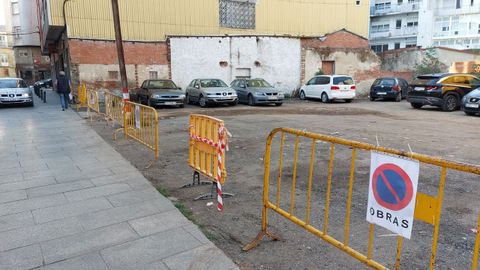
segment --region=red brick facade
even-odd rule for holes
[[[71,39],[69,42],[69,47],[72,64],[114,64],[118,63],[115,42],[111,41],[97,41],[87,40]],[[149,65],[168,65],[168,52],[166,42],[151,43],[135,42],[124,42],[124,48],[126,64]]]
[[[323,47],[336,48],[348,48],[355,49],[353,48],[365,49],[369,48],[368,44],[368,40],[360,36],[350,32],[346,30],[341,30],[333,33],[328,34],[322,38],[303,38],[301,41],[302,48],[319,48]]]

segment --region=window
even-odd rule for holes
[[[4,54],[1,54],[0,57],[0,65],[3,66],[8,66],[8,55]]]
[[[418,46],[415,44],[406,44],[406,48],[410,48]]]
[[[3,35],[0,35],[0,47],[7,47],[8,45],[8,43],[7,36]]]
[[[478,34],[480,34],[480,23],[478,26]]]
[[[236,0],[219,0],[219,10],[220,26],[230,28],[251,29],[255,29],[255,23],[256,5],[255,3],[235,1]]]
[[[372,25],[372,27],[371,32],[373,33],[388,32],[389,30],[389,24],[384,24],[386,25]]]
[[[307,82],[307,85],[315,85],[316,83],[316,78],[313,78]]]
[[[461,9],[461,1],[463,0],[456,0],[456,9]]]
[[[119,73],[118,71],[108,71],[108,75],[109,79],[114,80],[118,79]]]
[[[401,29],[402,24],[402,20],[400,19],[398,20],[396,20],[396,29]]]
[[[149,78],[152,79],[158,79],[158,72],[156,71],[149,71]]]
[[[14,36],[17,40],[18,39],[20,38],[21,28],[20,26],[15,26],[14,28],[13,26],[13,30]]]
[[[388,50],[388,44],[383,44],[385,45],[372,45],[371,48],[374,52],[378,53],[383,52]]]
[[[473,6],[474,6],[474,0],[471,0],[470,5]]]
[[[361,1],[359,0],[358,0],[354,2],[357,4],[355,5],[360,6],[361,5]]]
[[[317,79],[316,84],[321,85],[326,85],[330,83],[330,77],[317,77]]]
[[[403,0],[398,0],[397,4],[400,5],[402,5],[403,4]]]
[[[400,49],[400,43],[395,43],[395,47],[394,45],[395,49]]]
[[[12,10],[12,14],[14,15],[19,14],[19,3],[17,2],[12,2],[11,4]]]
[[[407,25],[407,27],[417,27],[418,26],[418,22],[408,22]]]
[[[387,2],[385,3],[381,3],[375,4],[375,10],[387,10],[391,8],[391,2]]]

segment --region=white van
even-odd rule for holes
[[[300,92],[300,99],[304,100],[308,98],[318,98],[322,100],[322,102],[327,103],[333,100],[345,100],[345,102],[349,103],[355,98],[356,94],[356,86],[354,81],[352,77],[345,75],[320,75],[312,78],[306,84],[301,87]]]

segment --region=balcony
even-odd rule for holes
[[[434,9],[434,15],[437,16],[453,16],[458,15],[473,14],[480,13],[480,5],[470,6],[468,6],[468,5],[458,9],[454,6],[450,6],[441,8]]]
[[[370,39],[372,40],[385,39],[406,38],[411,37],[415,37],[418,33],[418,27],[404,27],[400,29],[394,29],[387,32],[382,32],[370,33]]]
[[[392,15],[406,13],[414,12],[418,12],[420,6],[420,2],[417,2],[413,3],[404,3],[401,5],[392,5],[389,7],[382,9],[378,9],[375,7],[371,7],[370,12],[371,17],[379,16]]]

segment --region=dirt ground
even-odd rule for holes
[[[242,247],[254,238],[260,229],[263,183],[263,161],[266,138],[271,130],[277,127],[289,127],[374,144],[404,150],[411,148],[414,152],[436,156],[455,161],[479,165],[480,149],[480,117],[469,117],[460,112],[446,113],[432,107],[414,111],[406,101],[396,102],[358,100],[350,104],[341,103],[325,104],[315,101],[293,101],[286,102],[282,107],[267,106],[251,107],[240,105],[233,107],[219,107],[202,109],[196,106],[188,106],[183,109],[159,109],[160,158],[149,169],[144,168],[153,158],[153,152],[131,140],[120,139],[112,142],[113,127],[105,127],[105,122],[94,122],[93,127],[155,185],[168,191],[172,200],[180,202],[192,211],[194,220],[202,226],[208,237],[238,264],[243,269],[366,269],[365,265],[271,211],[269,213],[269,230],[281,236],[282,240],[274,242],[266,239],[256,248],[247,253],[241,251]],[[187,165],[188,153],[188,116],[191,112],[214,116],[224,120],[227,128],[233,135],[227,155],[228,178],[223,190],[236,194],[231,198],[224,199],[224,214],[219,213],[214,205],[207,207],[207,201],[193,201],[194,197],[209,191],[210,185],[183,189],[179,187],[192,181],[192,169]],[[471,269],[475,234],[472,230],[475,226],[480,207],[480,177],[448,171],[440,231],[436,269]],[[352,247],[366,254],[368,238],[368,225],[366,219],[370,154],[359,150],[356,160],[349,242]],[[340,241],[344,240],[345,217],[351,155],[351,149],[336,146],[334,162],[328,233]],[[322,142],[315,142],[315,153],[310,218],[312,226],[323,230],[328,166],[330,145]],[[429,262],[433,227],[416,219],[413,226],[412,239],[404,241],[401,264],[403,269],[426,269]],[[294,214],[303,219],[307,203],[307,190],[312,140],[300,139]],[[375,227],[373,245],[373,258],[391,268],[395,266],[396,237],[380,227]],[[286,136],[280,203],[283,209],[290,210],[290,190],[292,182],[295,137]],[[420,168],[419,191],[436,196],[441,169],[422,164]],[[279,138],[273,142],[270,193],[270,201],[275,202],[279,154]]]

